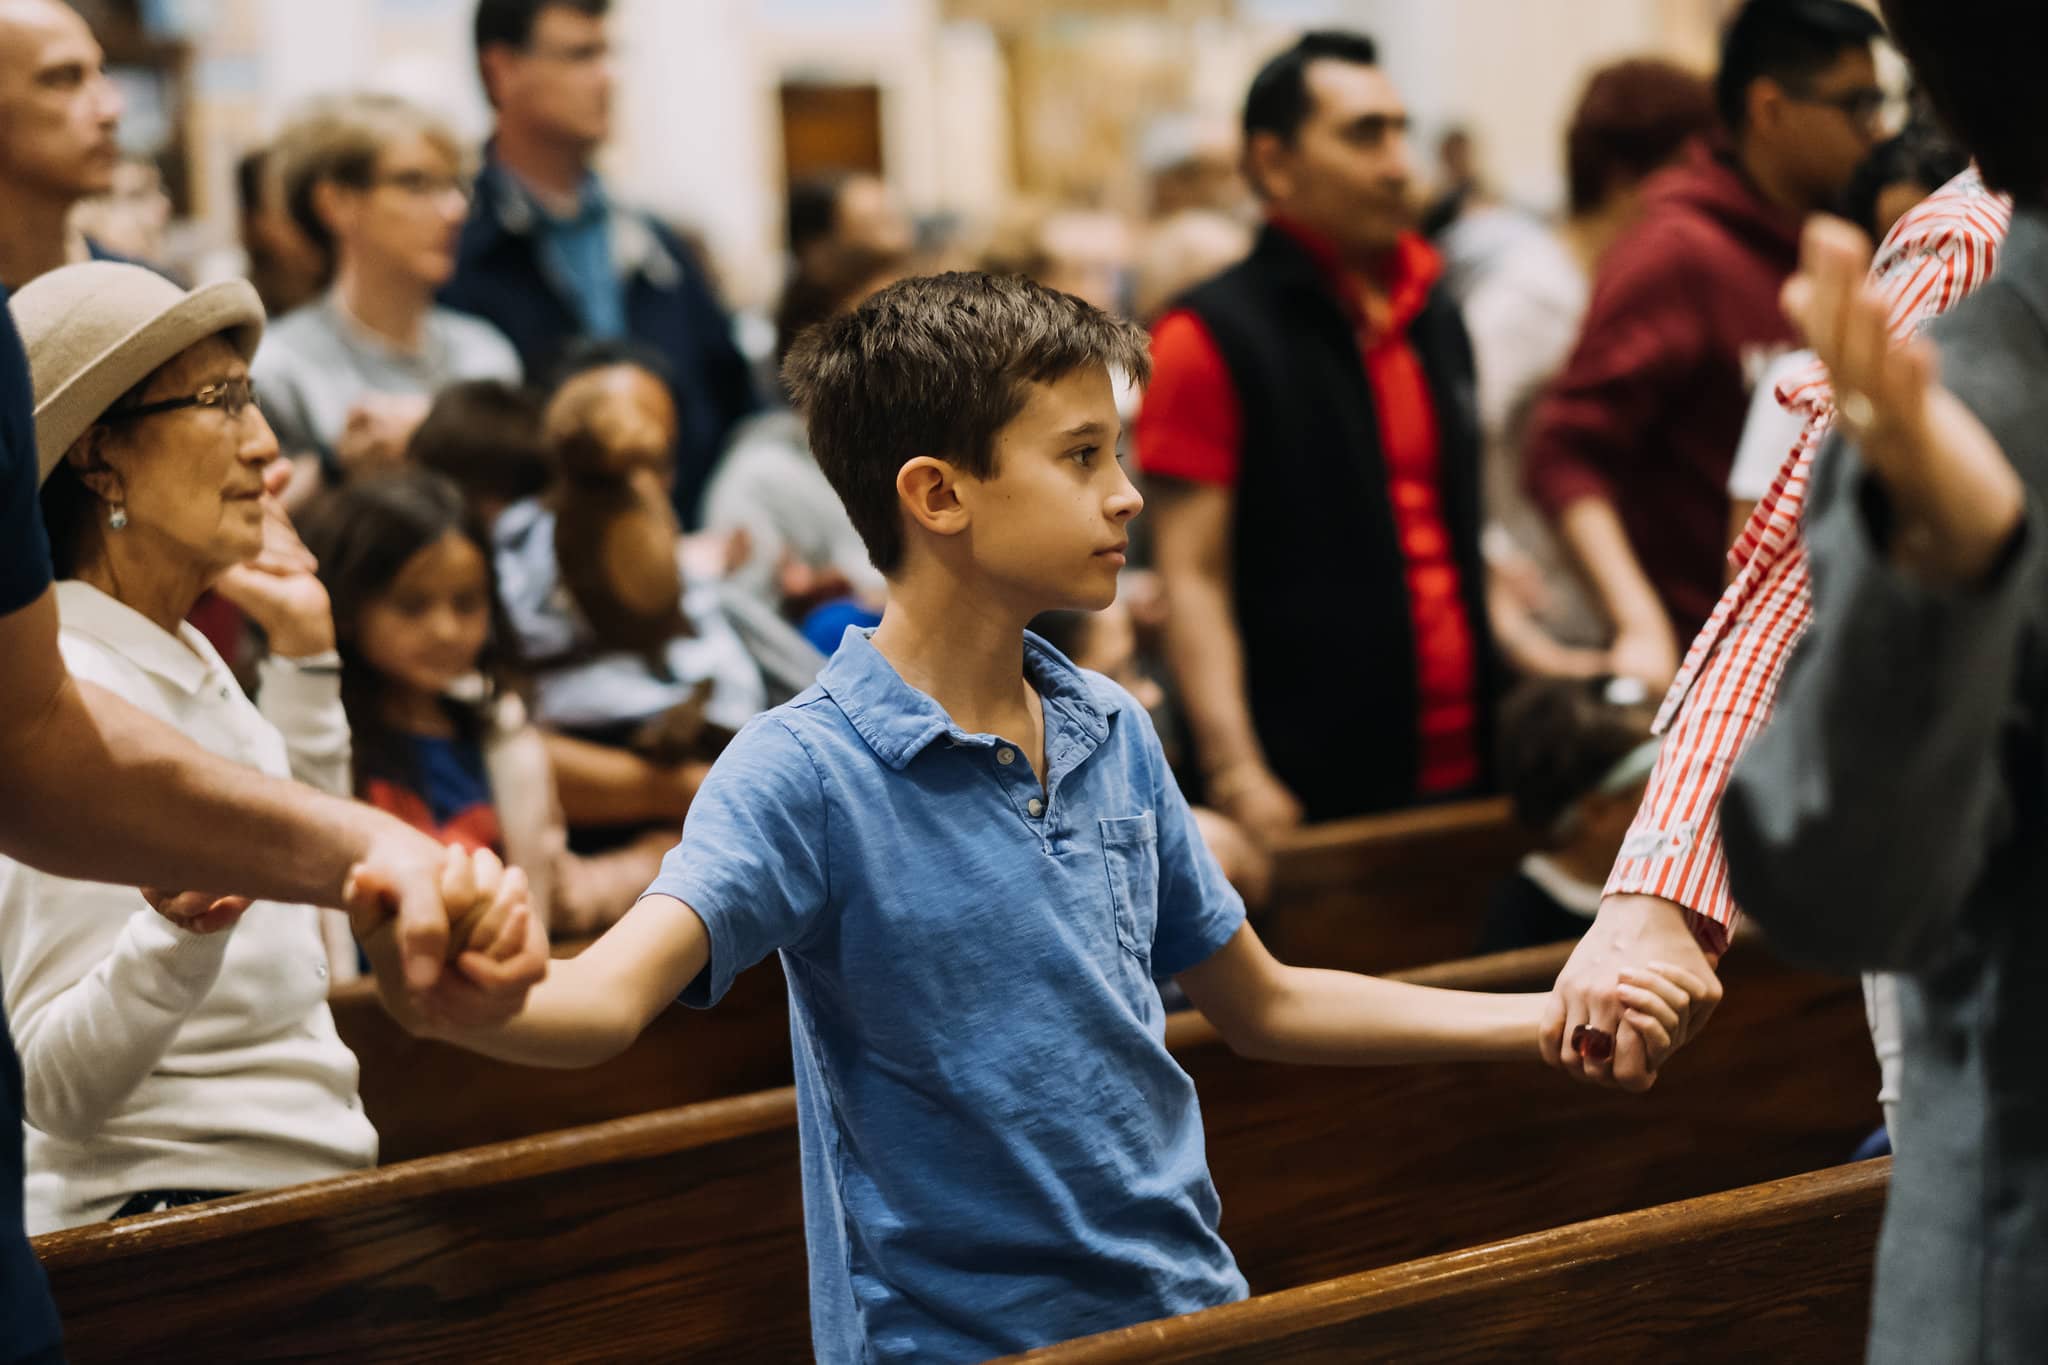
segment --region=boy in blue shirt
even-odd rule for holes
[[[818,457],[891,588],[880,626],[849,633],[814,688],[749,724],[716,764],[655,884],[626,918],[576,959],[555,962],[519,1017],[497,1029],[441,1030],[452,1041],[529,1065],[590,1065],[621,1050],[673,999],[707,1007],[768,951],[780,951],[789,986],[801,1129],[814,1343],[821,1361],[974,1360],[1242,1298],[1247,1287],[1222,1239],[1193,1084],[1166,1050],[1158,980],[1172,977],[1239,1052],[1277,1060],[1338,1064],[1537,1056],[1543,997],[1455,993],[1279,964],[1268,955],[1200,839],[1143,708],[1108,678],[1079,670],[1024,628],[1039,611],[1109,606],[1140,497],[1119,465],[1111,369],[1145,376],[1145,334],[1073,298],[1018,279],[959,274],[903,281],[803,336],[786,364]],[[1678,974],[1637,978],[1623,991],[1631,1022],[1655,1035],[1680,1028],[1701,984]]]

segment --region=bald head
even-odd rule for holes
[[[109,190],[118,158],[117,134],[121,103],[118,91],[105,74],[102,50],[86,23],[62,0],[0,0],[0,194],[12,201],[70,202]]]

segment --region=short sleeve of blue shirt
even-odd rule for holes
[[[693,801],[679,843],[668,853],[650,892],[672,896],[690,906],[707,927],[711,945],[709,965],[680,997],[685,1004],[704,1009],[722,998],[738,974],[776,950],[800,943],[825,908],[827,897],[826,803],[821,773],[797,735],[772,712],[748,724],[725,750]]]
[[[49,587],[52,575],[48,542],[40,516],[38,464],[33,418],[33,399],[24,349],[10,312],[6,312],[7,292],[0,289],[0,313],[6,317],[0,328],[0,615],[10,614],[36,600]]]
[[[1123,692],[1124,715],[1144,729],[1147,757],[1153,773],[1153,806],[1158,822],[1159,877],[1158,916],[1151,958],[1153,977],[1164,980],[1199,965],[1226,945],[1245,921],[1245,906],[1201,836],[1192,811],[1166,761],[1157,733],[1141,704]]]

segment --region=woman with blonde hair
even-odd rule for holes
[[[294,222],[332,261],[332,281],[323,296],[278,320],[255,366],[255,380],[282,446],[300,467],[292,503],[316,488],[315,471],[331,484],[357,468],[397,462],[437,392],[453,382],[480,379],[519,381],[522,368],[509,340],[483,319],[436,306],[435,295],[455,272],[457,243],[467,212],[469,184],[462,145],[438,117],[395,95],[357,94],[322,101],[304,109],[283,131],[274,150],[283,199]]]

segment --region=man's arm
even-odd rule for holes
[[[1253,726],[1245,684],[1243,650],[1231,596],[1230,534],[1234,496],[1227,487],[1162,479],[1156,481],[1155,558],[1169,603],[1165,646],[1208,783],[1208,798],[1263,840],[1301,823],[1301,806],[1268,767]]]
[[[1590,494],[1567,504],[1558,521],[1559,535],[1585,571],[1614,630],[1609,656],[1614,673],[1639,679],[1652,689],[1667,688],[1676,674],[1679,662],[1676,638],[1661,601],[1635,555],[1613,502]]]
[[[1524,449],[1525,486],[1581,565],[1615,631],[1612,653],[1616,669],[1656,687],[1668,685],[1678,666],[1677,644],[1663,606],[1643,571],[1618,514],[1615,480],[1628,468],[1663,455],[1651,446],[1673,392],[1693,374],[1704,342],[1693,297],[1671,266],[1677,255],[1667,246],[1639,233],[1616,248],[1603,268],[1572,356],[1535,411]]]
[[[442,849],[389,816],[219,758],[104,690],[74,682],[61,661],[54,594],[47,591],[27,606],[0,618],[0,772],[5,774],[11,799],[0,805],[0,851],[57,875],[135,885],[222,888],[267,899],[346,907],[351,880],[395,906],[409,985],[422,990],[436,982],[449,939],[449,914],[441,898]]]

